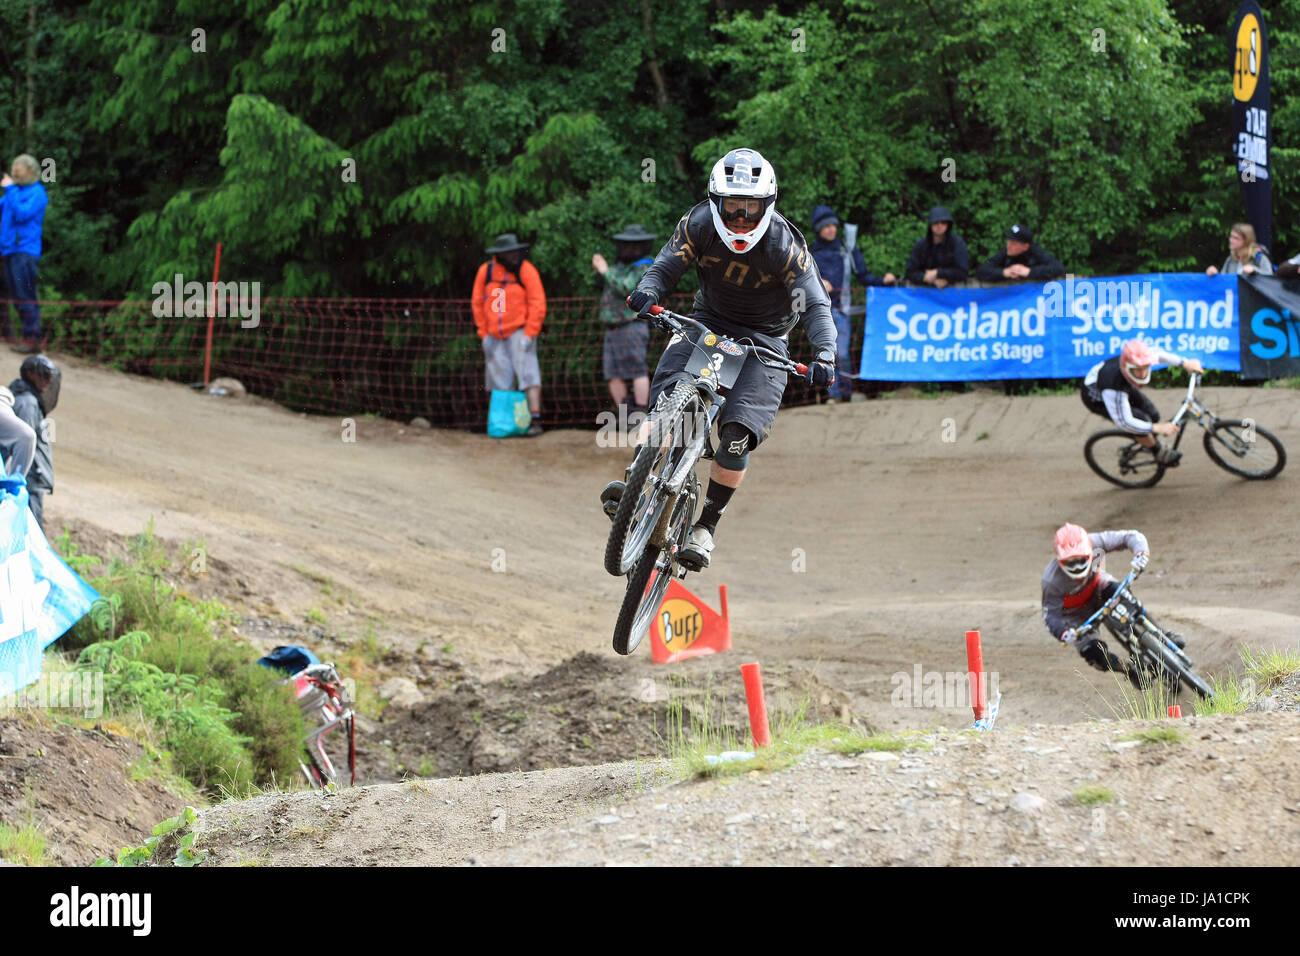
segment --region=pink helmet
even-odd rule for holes
[[[1068,523],[1057,530],[1055,537],[1055,552],[1058,563],[1062,569],[1070,578],[1078,580],[1086,576],[1091,568],[1093,556],[1093,547],[1086,530],[1079,525]]]
[[[1134,339],[1124,344],[1120,357],[1121,369],[1125,377],[1137,386],[1145,386],[1150,380],[1151,366],[1155,364],[1158,359],[1158,355],[1152,347],[1139,339]],[[1142,373],[1138,374],[1140,368]]]

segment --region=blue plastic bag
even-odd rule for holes
[[[320,663],[315,654],[305,647],[294,645],[276,646],[271,652],[257,661],[259,665],[284,672],[291,675],[296,674],[308,667]]]
[[[0,477],[0,698],[33,683],[41,674],[42,652],[87,613],[99,595],[55,553],[29,511],[27,486],[21,476]]]
[[[491,394],[487,432],[490,437],[503,438],[524,435],[531,425],[531,414],[525,393],[521,391],[493,390]]]

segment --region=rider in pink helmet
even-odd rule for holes
[[[1067,523],[1056,532],[1054,544],[1057,562],[1066,575],[1073,580],[1082,580],[1088,573],[1091,567],[1093,556],[1093,546],[1085,529],[1078,525]]]
[[[1150,382],[1152,366],[1156,364],[1178,365],[1192,373],[1200,373],[1205,370],[1197,359],[1186,359],[1154,347],[1138,338],[1124,344],[1120,355],[1097,364],[1088,372],[1081,389],[1081,397],[1088,410],[1111,420],[1118,427],[1133,434],[1139,443],[1152,449],[1158,460],[1169,466],[1175,465],[1181,455],[1179,451],[1159,441],[1158,435],[1174,435],[1178,429],[1171,422],[1162,422],[1157,406],[1140,390]]]
[[[1158,357],[1156,350],[1140,339],[1132,339],[1123,346],[1120,357],[1122,374],[1138,388],[1147,385],[1150,380],[1151,366],[1157,363]]]
[[[1078,524],[1066,523],[1056,531],[1054,544],[1056,557],[1045,568],[1042,578],[1042,611],[1045,624],[1054,637],[1066,644],[1075,644],[1081,656],[1092,666],[1103,671],[1125,671],[1136,685],[1139,680],[1139,672],[1125,667],[1094,631],[1076,643],[1076,628],[1095,612],[1114,594],[1119,582],[1104,571],[1105,554],[1127,548],[1132,554],[1132,567],[1137,570],[1145,568],[1150,557],[1147,539],[1137,530],[1107,531],[1091,534]],[[1181,647],[1186,643],[1182,635],[1169,632],[1169,636]],[[1145,614],[1145,610],[1138,606],[1136,613]]]

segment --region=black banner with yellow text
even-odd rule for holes
[[[1278,257],[1272,247],[1271,171],[1269,165],[1270,143],[1270,94],[1266,29],[1262,10],[1256,0],[1246,0],[1240,6],[1232,29],[1233,129],[1233,152],[1246,210],[1246,219],[1255,229],[1257,242],[1270,250],[1270,257],[1276,261]]]

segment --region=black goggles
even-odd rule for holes
[[[1091,557],[1076,557],[1060,562],[1061,566],[1067,573],[1074,574],[1078,574],[1086,571],[1091,562]]]
[[[749,221],[757,221],[763,213],[765,201],[761,199],[749,199],[723,198],[719,200],[719,213],[724,222],[730,222],[742,219]]]

